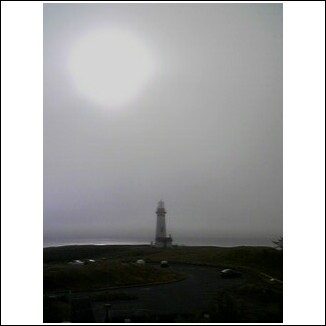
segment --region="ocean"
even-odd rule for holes
[[[192,238],[180,238],[176,241],[172,242],[176,245],[183,246],[211,246],[224,247],[247,246],[262,246],[273,247],[274,245],[272,241],[277,239],[278,237],[231,237],[202,238]],[[43,248],[52,247],[74,245],[149,245],[153,239],[137,238],[138,239],[108,238],[57,238],[55,239],[44,239],[43,244]]]

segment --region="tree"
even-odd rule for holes
[[[278,240],[274,241],[271,241],[275,244],[275,248],[279,250],[283,250],[283,237],[281,236]]]

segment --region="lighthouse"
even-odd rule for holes
[[[167,238],[166,233],[166,223],[165,218],[166,212],[163,201],[159,201],[158,204],[156,212],[157,218],[156,228],[155,245],[158,247],[164,247],[164,248],[168,247],[172,247],[172,238],[170,234]]]

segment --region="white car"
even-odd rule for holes
[[[169,267],[168,261],[161,261],[160,266],[164,268]]]
[[[221,271],[220,274],[222,278],[237,278],[242,276],[241,272],[231,269],[225,269]]]
[[[69,262],[69,264],[74,265],[82,265],[85,263],[80,260],[74,260],[71,262]]]

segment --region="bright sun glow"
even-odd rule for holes
[[[82,36],[73,46],[70,52],[68,63],[69,70],[77,90],[84,96],[101,105],[113,107],[119,107],[129,102],[137,96],[151,79],[154,73],[154,61],[148,48],[135,36],[125,31],[116,29],[103,29],[94,31]]]

